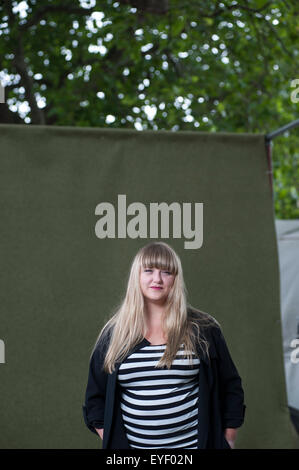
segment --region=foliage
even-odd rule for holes
[[[299,27],[297,1],[279,1],[251,0],[205,2],[201,0],[125,0],[100,2],[95,0],[30,0],[19,2],[9,0],[0,2],[0,67],[3,77],[9,74],[10,80],[6,86],[6,99],[9,106],[0,105],[0,122],[7,122],[69,126],[89,126],[180,131],[240,132],[267,133],[295,119],[299,104],[291,101],[291,80],[299,78],[297,68]],[[293,129],[287,137],[279,137],[274,141],[273,155],[275,212],[277,218],[299,218],[299,174],[298,129]]]

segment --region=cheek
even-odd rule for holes
[[[147,282],[145,278],[141,277],[140,280],[140,285],[142,291],[146,286]]]
[[[166,284],[169,289],[173,286],[174,282],[174,278],[170,279],[168,277],[167,282]]]

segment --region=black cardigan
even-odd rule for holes
[[[212,449],[231,448],[224,436],[224,428],[237,428],[243,424],[245,413],[244,394],[240,377],[232,359],[220,328],[216,324],[206,329],[205,336],[209,343],[209,359],[198,346],[198,352],[200,359],[199,382],[198,419],[198,449]],[[83,408],[83,414],[85,423],[90,430],[97,434],[95,428],[104,428],[103,442],[102,449],[129,449],[130,447],[126,434],[120,406],[120,395],[121,391],[117,379],[118,369],[121,362],[117,362],[113,374],[107,374],[102,368],[106,352],[108,348],[111,332],[102,335],[94,351],[90,361],[88,380]],[[145,338],[128,353],[128,355],[136,351],[146,344]]]

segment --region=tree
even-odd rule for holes
[[[297,77],[298,39],[298,8],[295,1],[279,1],[251,0],[206,2],[199,0],[180,1],[176,0],[125,0],[101,2],[97,1],[51,0],[19,2],[10,0],[1,2],[0,49],[0,67],[3,78],[9,75],[10,79],[6,86],[7,105],[0,105],[0,122],[57,125],[108,127],[180,131],[185,130],[267,133],[295,119],[299,105],[291,101],[291,81]],[[294,129],[291,139],[280,138],[275,141],[273,154],[275,206],[277,218],[299,217],[298,152],[298,138]]]

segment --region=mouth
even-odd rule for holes
[[[150,287],[153,289],[162,290],[162,287]]]

